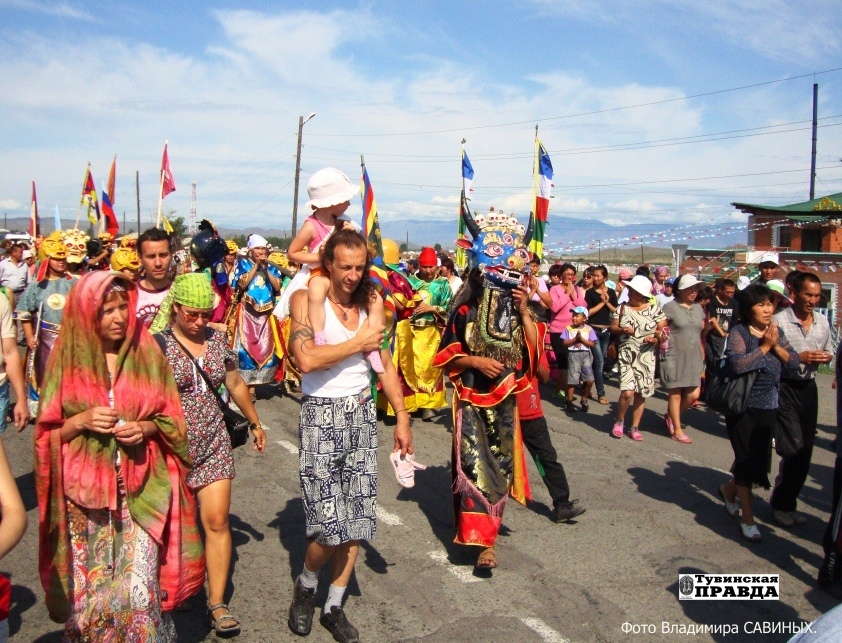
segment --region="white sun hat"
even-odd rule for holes
[[[346,175],[336,168],[325,168],[312,175],[308,182],[307,188],[310,199],[305,206],[313,209],[317,209],[331,207],[351,200],[359,191],[359,187],[354,185]]]
[[[636,275],[631,280],[623,281],[624,284],[638,293],[646,297],[650,297],[652,290],[652,282],[646,277],[642,275]]]
[[[690,274],[682,274],[676,278],[673,285],[676,290],[683,290],[699,285],[699,284],[704,285],[704,282],[700,281],[694,276]]]

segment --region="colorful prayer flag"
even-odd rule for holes
[[[102,194],[102,211],[105,217],[105,223],[106,231],[116,238],[119,231],[119,224],[112,207],[111,201],[107,192],[103,191]]]
[[[376,203],[370,180],[364,163],[362,166],[362,183],[361,187],[363,219],[362,220],[362,230],[364,235],[369,243],[374,245],[376,252],[375,263],[382,263],[383,251],[382,244],[382,240]]]
[[[36,238],[40,236],[40,224],[38,212],[35,182],[33,179],[32,184],[31,207],[31,212],[28,231],[30,236]]]
[[[533,219],[533,237],[530,243],[530,250],[540,258],[543,252],[543,243],[548,214],[552,188],[553,169],[549,155],[540,141],[536,138],[536,161],[534,187],[534,198],[532,215]]]
[[[107,186],[107,193],[109,202],[112,207],[115,202],[115,193],[116,171],[116,153],[115,155],[110,169],[109,176]]]
[[[91,172],[90,164],[88,164],[83,184],[81,200],[81,204],[86,206],[88,218],[91,224],[97,224],[101,215],[97,196],[97,192]]]
[[[166,216],[162,215],[162,218],[163,226],[165,230],[168,234],[173,234],[174,230],[173,226],[170,223],[166,217]]]
[[[161,171],[161,200],[170,193],[175,191],[176,187],[173,175],[170,166],[168,155],[168,143],[165,142],[165,145],[162,158]]]

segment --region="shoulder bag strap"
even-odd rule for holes
[[[216,399],[222,410],[226,409],[228,405],[224,401],[214,387],[209,377],[200,364],[180,341],[175,335],[171,328],[166,331],[171,336],[185,356],[192,361],[198,372],[205,382],[208,388],[212,393]]]

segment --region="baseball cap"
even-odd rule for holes
[[[582,306],[577,306],[572,309],[572,313],[577,314],[583,314],[587,320],[588,316],[588,310],[586,307]]]

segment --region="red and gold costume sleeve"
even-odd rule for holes
[[[476,368],[465,368],[453,362],[461,357],[485,357],[470,350],[467,339],[470,325],[476,322],[477,308],[470,304],[464,304],[452,312],[443,333],[438,352],[433,361],[433,366],[445,369],[453,385],[458,398],[479,407],[489,407],[494,406],[511,394],[516,394],[529,388],[531,379],[535,376],[540,355],[539,348],[543,343],[547,325],[541,323],[537,324],[538,340],[534,346],[525,341],[521,358],[514,367],[508,366],[496,377],[489,377]]]

